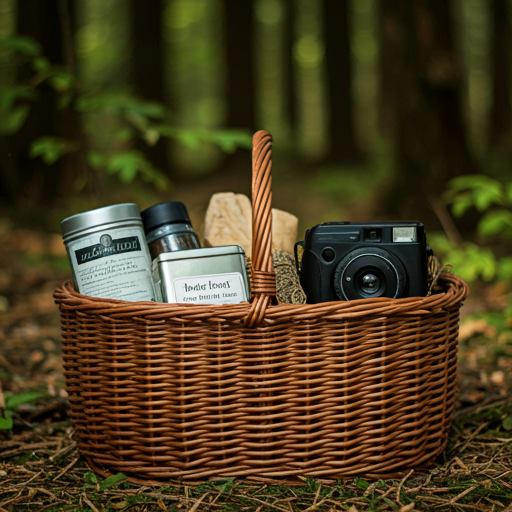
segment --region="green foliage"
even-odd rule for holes
[[[102,491],[109,488],[117,485],[127,480],[127,476],[122,473],[118,473],[113,475],[112,475],[107,478],[100,483],[100,490]]]
[[[316,493],[318,489],[319,485],[319,483],[313,478],[307,478],[305,482],[305,489],[307,493]]]
[[[84,475],[84,482],[83,489],[86,490],[92,488],[97,490],[102,491],[120,484],[127,481],[127,476],[122,473],[118,473],[110,476],[100,482],[96,474],[92,472],[86,472]]]
[[[131,183],[137,175],[141,176],[145,181],[152,183],[160,190],[165,190],[168,186],[168,179],[146,159],[141,152],[135,151],[126,151],[114,154],[107,160],[106,165],[107,172],[118,176],[121,182],[126,183]]]
[[[219,146],[225,153],[233,153],[236,149],[240,147],[248,149],[252,148],[252,138],[246,131],[234,129],[228,130],[218,130],[214,131],[202,129],[191,130],[189,129],[182,129],[178,130],[174,128],[169,129],[164,126],[159,127],[161,135],[165,134],[178,140],[184,145],[190,148],[194,149],[203,143],[210,143]]]
[[[84,490],[88,489],[89,487],[93,487],[95,488],[97,486],[98,482],[97,476],[92,472],[86,472],[84,475],[84,487],[83,485]]]
[[[358,477],[356,477],[354,481],[354,482],[360,489],[365,490],[370,486],[370,483],[368,481]]]
[[[3,413],[3,416],[0,416],[0,430],[10,430],[13,426],[13,419],[15,410],[21,405],[34,402],[41,398],[42,398],[48,395],[45,393],[33,391],[17,394],[19,395],[6,393],[5,396],[5,405]]]
[[[484,211],[492,205],[501,203],[501,186],[499,182],[485,175],[468,175],[455,178],[451,181],[448,195],[452,196],[449,201],[453,203],[453,211],[455,215],[460,217],[469,207],[474,205],[480,211]]]
[[[512,247],[512,181],[506,181],[502,182],[489,176],[481,175],[469,175],[455,178],[449,183],[449,188],[444,197],[447,202],[451,203],[453,216],[460,217],[471,208],[475,208],[481,215],[477,224],[477,234],[480,239],[479,244],[468,242],[456,244],[451,241],[444,235],[435,234],[429,237],[430,244],[435,248],[436,253],[440,254],[445,263],[451,264],[458,275],[468,282],[472,282],[478,279],[489,282],[493,281],[502,282],[512,288],[512,256],[506,255],[497,255],[490,247],[493,242],[500,242]],[[512,315],[512,303],[505,311],[505,315]]]
[[[6,36],[0,37],[0,49],[7,50],[12,52],[16,54],[24,55],[34,57],[39,56],[41,51],[39,44],[29,37],[16,35],[10,35]]]
[[[13,425],[12,415],[12,411],[5,411],[4,413],[4,417],[0,417],[0,430],[8,430],[12,429]]]
[[[30,158],[41,158],[45,164],[51,165],[67,154],[82,151],[89,166],[104,173],[116,176],[123,183],[130,183],[139,178],[162,190],[170,187],[170,181],[162,171],[156,168],[147,160],[142,151],[134,151],[133,144],[139,140],[148,146],[154,146],[162,138],[172,138],[188,148],[197,148],[203,144],[216,145],[229,154],[240,147],[251,148],[251,134],[241,130],[183,129],[172,125],[172,115],[164,105],[138,97],[126,90],[97,90],[80,81],[66,68],[54,65],[42,54],[40,46],[29,38],[14,35],[0,38],[0,50],[7,51],[14,66],[29,65],[34,75],[22,83],[0,84],[0,134],[13,135],[19,132],[28,116],[33,105],[40,100],[40,87],[44,84],[57,92],[57,104],[59,109],[72,109],[79,115],[98,120],[96,126],[105,122],[116,127],[113,131],[104,130],[108,134],[102,139],[102,149],[90,147],[91,132],[85,134],[84,140],[69,140],[43,133],[29,145]],[[78,188],[84,187],[89,176],[82,176],[77,183]]]
[[[506,241],[512,241],[512,181],[504,183],[485,175],[469,175],[455,178],[450,183],[450,187],[445,196],[446,201],[452,204],[452,212],[457,217],[461,217],[469,208],[474,207],[483,214],[477,226],[478,234],[485,236],[495,236]]]
[[[46,137],[41,137],[33,141],[29,149],[29,156],[32,158],[41,157],[46,165],[50,165],[54,163],[65,154],[75,151],[77,148],[77,144],[73,141],[69,141],[62,138],[48,136]]]
[[[30,109],[29,105],[25,104],[19,104],[19,101],[31,99],[34,97],[33,92],[30,87],[23,85],[0,85],[0,134],[7,135],[12,135],[18,132],[24,123],[29,113]]]
[[[452,205],[452,212],[456,217],[460,217],[473,207],[482,214],[477,225],[477,232],[483,243],[478,245],[468,242],[458,245],[451,242],[444,236],[432,236],[430,241],[433,247],[445,256],[446,262],[451,264],[461,277],[470,282],[480,278],[486,281],[498,280],[512,283],[512,256],[497,257],[485,244],[494,240],[512,244],[512,181],[503,183],[493,178],[483,175],[469,175],[456,178],[450,182],[449,189],[445,195],[445,200]]]
[[[512,429],[512,415],[509,415],[505,417],[502,423],[502,428],[507,431],[511,431]]]
[[[491,249],[479,246],[473,243],[467,242],[460,245],[452,243],[444,234],[434,233],[429,236],[429,243],[434,249],[436,254],[442,255],[443,262],[452,265],[455,273],[468,282],[472,282],[478,279],[482,279],[485,281],[492,281],[499,275],[500,263],[494,254]]]

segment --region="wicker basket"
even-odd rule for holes
[[[235,477],[261,479],[309,477],[333,479],[363,475],[367,478],[398,477],[408,470],[426,467],[445,449],[455,396],[459,309],[469,290],[463,281],[452,275],[441,275],[439,293],[425,298],[387,299],[383,298],[304,305],[276,305],[271,253],[271,136],[265,131],[254,135],[253,168],[253,255],[252,302],[235,305],[204,305],[133,302],[86,297],[75,292],[69,281],[56,290],[55,297],[61,313],[65,375],[79,448],[91,467],[101,475],[123,472],[134,481],[153,485],[174,478],[198,482],[213,477]]]

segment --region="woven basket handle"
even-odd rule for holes
[[[276,283],[272,260],[272,221],[271,204],[272,194],[271,189],[272,179],[271,175],[272,167],[272,136],[267,131],[257,131],[253,137],[252,170],[252,284],[251,288],[252,302],[250,311],[243,322],[246,327],[251,327],[261,325],[267,308],[270,303],[277,303],[276,294]]]

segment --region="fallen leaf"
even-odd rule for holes
[[[484,320],[468,320],[460,325],[459,332],[459,340],[462,341],[468,340],[476,335],[484,334],[487,337],[493,337],[496,333],[496,329]]]

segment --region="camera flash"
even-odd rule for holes
[[[393,242],[416,242],[416,227],[393,227]]]

